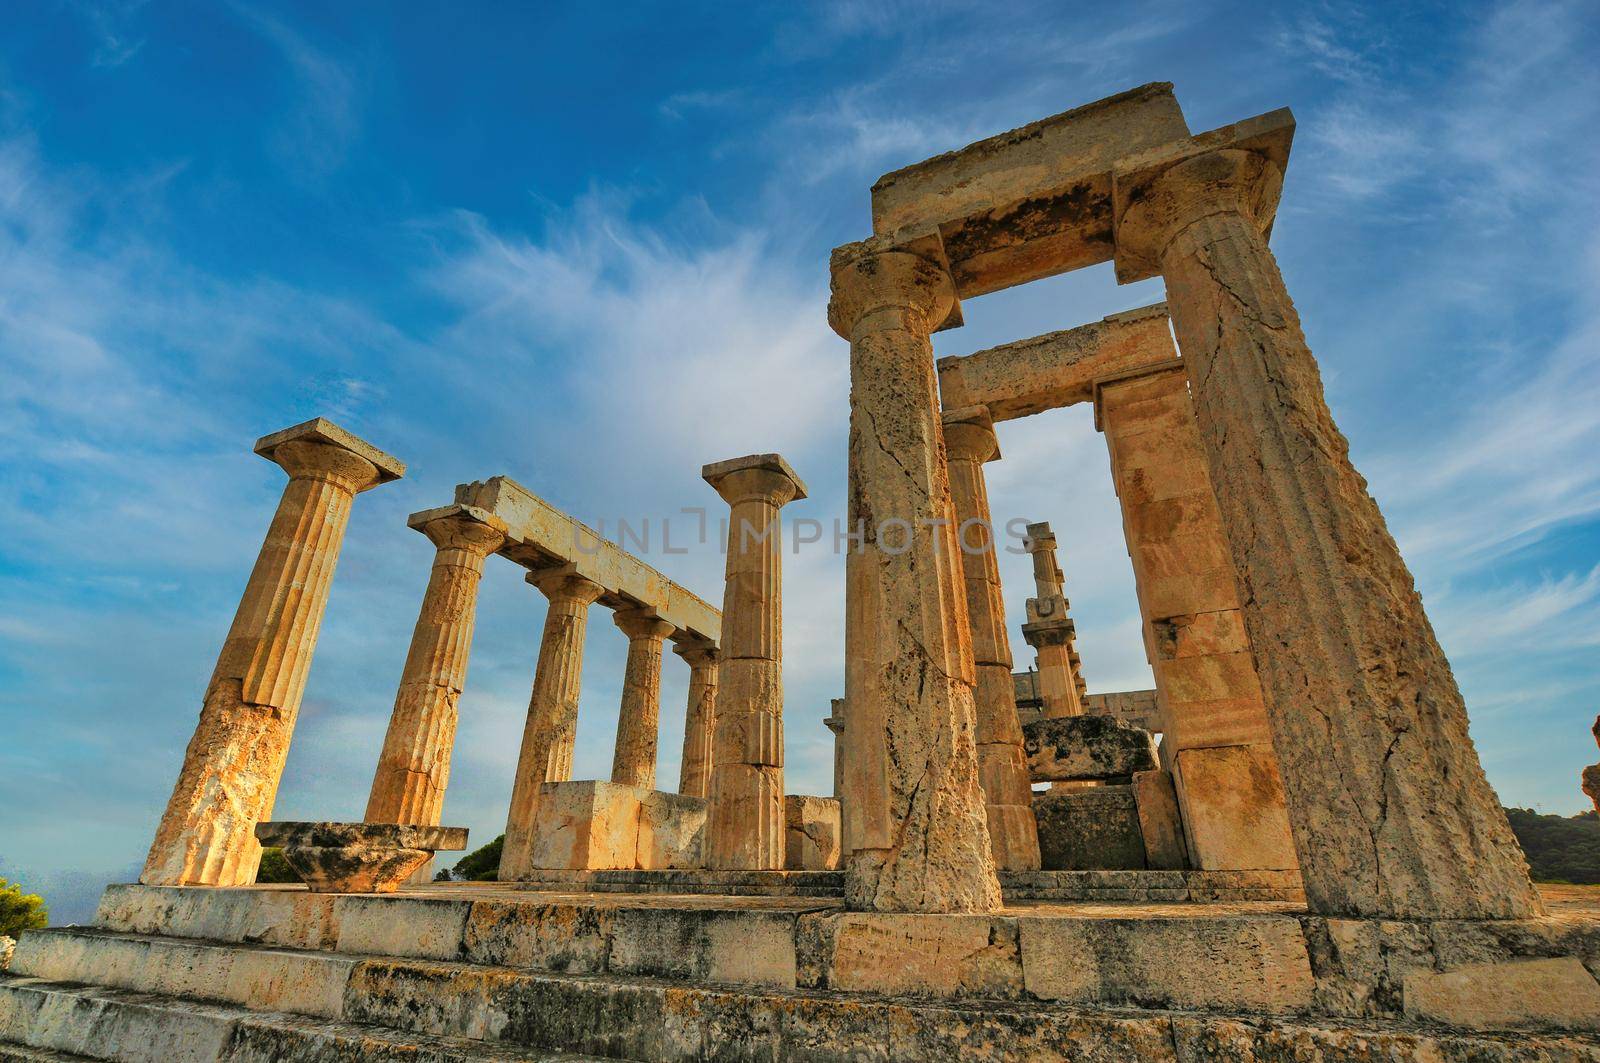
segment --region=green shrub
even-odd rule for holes
[[[4,878],[0,878],[0,936],[16,938],[24,931],[45,928],[48,924],[48,911],[42,898],[35,894],[24,894],[19,886],[8,883]]]
[[[264,847],[256,879],[257,883],[275,884],[280,883],[298,883],[303,881],[299,874],[290,866],[284,856],[281,847]]]
[[[450,878],[456,880],[479,881],[491,881],[496,880],[500,864],[504,838],[503,834],[489,843],[461,858],[451,871]]]

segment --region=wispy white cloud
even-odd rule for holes
[[[229,0],[233,10],[280,53],[291,75],[295,101],[282,118],[275,138],[279,157],[300,179],[321,180],[342,166],[360,134],[363,87],[351,63],[324,49],[280,19],[243,0]]]

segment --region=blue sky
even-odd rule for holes
[[[135,873],[175,774],[210,669],[284,478],[248,450],[255,437],[321,413],[408,461],[408,478],[359,498],[277,808],[279,819],[360,816],[432,551],[403,516],[448,501],[452,484],[505,472],[591,524],[721,505],[697,474],[705,461],[780,450],[812,487],[787,515],[829,521],[842,512],[848,382],[845,346],[825,326],[827,250],[868,233],[868,188],[879,173],[1146,81],[1171,80],[1196,131],[1287,105],[1300,123],[1273,242],[1327,381],[1329,401],[1409,560],[1467,696],[1480,755],[1505,802],[1571,814],[1584,806],[1576,774],[1600,756],[1587,732],[1600,703],[1600,470],[1599,13],[1584,0],[1449,4],[965,3],[669,4],[538,12],[528,5],[95,3],[33,0],[8,6],[0,39],[0,872],[44,889],[61,918],[82,918],[101,882]],[[1149,685],[1104,447],[1085,409],[1005,424],[990,483],[996,516],[1050,520],[1057,529],[1091,691]],[[544,601],[498,558],[487,572],[446,817],[485,842],[502,827]],[[786,557],[789,791],[826,793],[831,751],[821,719],[842,685],[842,563],[827,550]],[[1108,265],[968,302],[965,327],[938,336],[937,354],[960,354],[1159,300],[1159,282],[1117,288]],[[597,609],[588,641],[576,778],[607,773],[626,641]],[[687,667],[666,665],[660,778],[676,780]],[[710,545],[655,560],[672,576],[719,602],[721,560]],[[1029,587],[1026,557],[1002,557],[1013,629]]]

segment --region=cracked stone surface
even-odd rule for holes
[[[549,599],[534,682],[514,781],[498,878],[503,881],[523,878],[533,868],[534,828],[542,788],[546,782],[561,782],[570,778],[589,607],[604,591],[598,583],[562,570],[543,575],[533,574],[527,578]]]
[[[401,474],[405,467],[391,457],[320,419],[259,440],[256,450],[290,475],[207,688],[199,720],[140,878],[148,884],[238,885],[254,881],[261,849],[253,834],[256,823],[269,818],[283,771],[354,495]]]
[[[942,431],[939,421],[930,336],[954,307],[949,275],[928,259],[874,244],[848,245],[835,252],[830,322],[851,344],[851,411],[848,526],[862,533],[846,560],[846,680],[845,849],[850,852],[846,898],[852,907],[875,910],[945,912],[993,910],[1000,902],[977,767],[973,694],[974,672]]]
[[[1317,365],[1263,232],[1283,176],[1275,164],[1255,153],[1224,147],[1180,161],[1126,195],[1132,205],[1117,224],[1118,256],[1155,255],[1166,282],[1170,312],[1192,383],[1196,417],[1237,577],[1246,628],[1256,657],[1308,897],[1314,911],[1331,914],[1433,918],[1520,918],[1541,910],[1523,858],[1469,738],[1464,701],[1400,553],[1327,407]]]
[[[419,528],[438,548],[413,634],[365,814],[367,822],[438,824],[448,781],[458,715],[458,702],[464,687],[475,621],[477,593],[485,560],[504,540],[504,522],[457,507],[457,512],[428,521]]]

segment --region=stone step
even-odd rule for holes
[[[1195,1063],[1254,1060],[1429,1060],[1441,1062],[1600,1061],[1600,1040],[1581,1037],[1446,1032],[1393,1023],[1358,1023],[1105,1008],[1089,1010],[1017,1001],[947,1002],[846,993],[680,984],[657,979],[563,975],[417,960],[364,962],[353,970],[342,1022],[184,1001],[166,996],[14,977],[0,979],[0,1031],[32,1047],[137,1063],[346,1063],[354,1059],[388,1061],[631,1059],[656,1061],[915,1060],[1149,1060]]]
[[[597,1063],[596,1057],[470,1039],[428,1036],[378,1026],[320,1020],[310,1017],[197,1002],[154,994],[13,976],[0,976],[0,1034],[11,1041],[0,1045],[0,1062],[89,1060],[123,1063],[348,1063],[358,1060],[380,1063],[585,1063]]]
[[[1079,870],[1075,871],[1001,871],[999,877],[1006,900],[1051,900],[1067,902],[1208,903],[1267,901],[1304,904],[1304,893],[1298,871],[1253,870],[1233,871],[1179,870]],[[540,870],[527,882],[493,884],[493,888],[558,892],[843,898],[843,872],[834,871],[791,872],[777,871],[643,870]]]
[[[44,1049],[36,1049],[18,1044],[0,1041],[0,1063],[89,1063],[90,1057]]]
[[[184,994],[199,986],[236,985],[232,999],[248,999],[265,985],[307,1014],[334,1015],[338,985],[364,957],[435,960],[573,974],[606,975],[781,988],[829,989],[952,998],[1034,999],[1072,1003],[1290,1013],[1309,1007],[1316,989],[1301,922],[1290,913],[1211,906],[1018,906],[997,914],[935,916],[844,912],[835,904],[780,898],[629,897],[469,891],[428,895],[320,895],[288,890],[113,886],[102,904],[99,929],[65,929],[30,933],[19,943],[12,970],[38,977],[106,982],[126,972],[158,971],[164,984],[110,983]],[[245,959],[201,948],[154,963],[147,956],[183,948],[182,938],[271,946]]]

